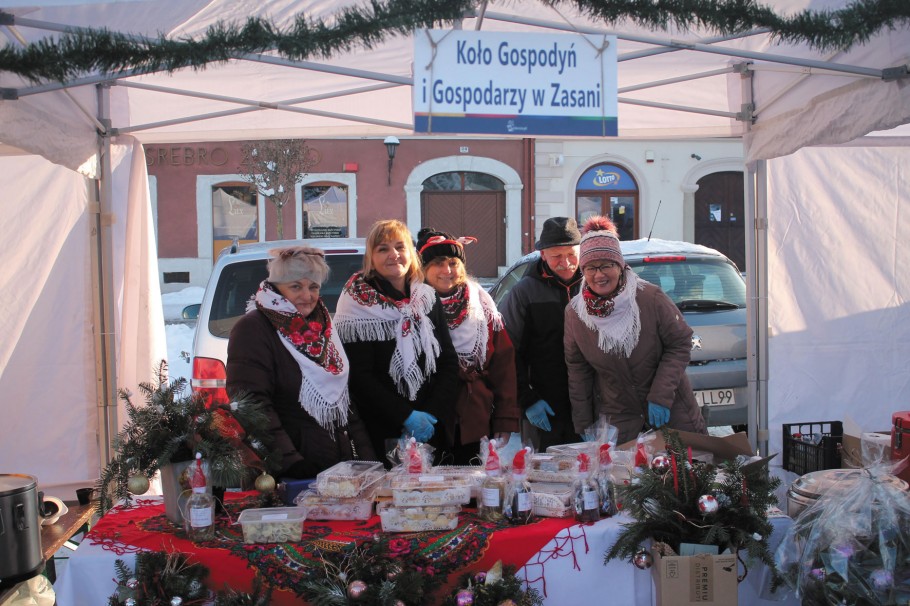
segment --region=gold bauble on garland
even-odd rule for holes
[[[268,494],[272,492],[276,489],[276,481],[272,476],[265,472],[264,472],[256,478],[254,485],[257,491],[264,494]]]
[[[143,475],[136,474],[129,477],[127,484],[127,488],[129,492],[135,495],[141,495],[145,493],[149,490],[150,484],[149,479]]]

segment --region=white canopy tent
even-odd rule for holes
[[[9,314],[0,348],[0,389],[10,427],[30,428],[4,440],[0,453],[3,470],[36,474],[44,485],[81,483],[94,477],[118,418],[112,412],[115,387],[135,388],[164,354],[153,230],[141,143],[244,139],[273,136],[324,137],[410,135],[412,39],[394,36],[367,52],[359,48],[324,61],[290,61],[271,54],[252,55],[203,69],[141,75],[89,75],[75,82],[34,84],[0,71],[0,140],[5,181],[0,201],[19,245],[1,253]],[[839,312],[852,317],[858,309],[887,314],[899,307],[909,282],[899,264],[869,287],[894,289],[891,298],[874,297],[875,310],[861,289],[836,289],[817,268],[810,282],[802,258],[808,246],[790,246],[790,221],[779,236],[777,222],[799,207],[842,209],[848,190],[820,187],[833,179],[830,156],[822,163],[775,159],[810,145],[845,143],[870,132],[910,122],[910,36],[905,25],[844,52],[820,53],[803,45],[777,44],[762,30],[725,38],[711,33],[653,32],[626,24],[606,29],[565,9],[524,1],[483,4],[483,12],[461,22],[463,28],[578,31],[619,36],[619,132],[621,137],[743,137],[750,174],[758,177],[746,193],[757,219],[747,247],[752,316],[750,351],[752,394],[757,403],[752,435],[767,440],[768,405],[804,402],[812,391],[797,390],[806,376],[852,378],[839,370],[837,356],[800,362],[785,357],[809,347],[789,341],[777,352],[778,333],[768,340],[769,312],[781,332],[798,336],[793,322],[806,297],[847,299]],[[137,35],[198,36],[219,21],[240,23],[249,16],[261,16],[282,27],[303,11],[311,18],[328,18],[348,3],[327,0],[167,0],[60,4],[35,0],[0,14],[0,32],[6,45],[25,44],[73,27],[100,27]],[[866,239],[870,250],[899,249],[900,223],[881,211],[900,209],[897,192],[890,207],[873,209],[868,229],[893,234],[889,240]],[[899,407],[908,387],[890,380],[862,392],[887,411]],[[899,174],[885,170],[886,154],[877,154],[864,182],[876,192],[895,187]],[[847,6],[846,0],[769,1],[779,12]],[[813,420],[816,411],[785,406],[770,419]],[[876,357],[856,350],[868,373],[878,372]],[[818,185],[794,197],[787,188],[796,184]],[[818,314],[801,314],[807,328],[824,318]],[[69,448],[68,465],[59,464],[63,443]],[[791,289],[777,299],[778,279]],[[806,329],[804,343],[812,343],[819,333]],[[810,295],[792,286],[812,283]],[[843,226],[831,226],[829,233],[844,234]],[[858,385],[844,385],[844,392],[857,393]],[[882,331],[876,319],[865,327]]]

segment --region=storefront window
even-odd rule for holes
[[[579,179],[576,185],[576,218],[581,226],[590,216],[599,214],[610,217],[616,226],[621,240],[630,240],[639,237],[638,215],[639,205],[639,194],[637,184],[630,174],[618,165],[604,163],[589,168]]]
[[[304,201],[303,214],[304,238],[348,237],[348,189],[346,185],[331,183],[308,184],[303,189],[303,197]]]
[[[237,239],[242,243],[258,241],[258,201],[256,192],[252,185],[240,183],[223,183],[212,186],[212,219],[213,241],[213,259],[217,258],[220,251]]]

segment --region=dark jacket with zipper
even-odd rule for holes
[[[398,440],[402,435],[404,422],[415,409],[430,413],[437,419],[433,436],[429,443],[435,448],[437,458],[453,446],[455,434],[455,403],[460,391],[458,358],[447,326],[441,302],[437,296],[436,302],[428,315],[441,350],[436,362],[436,371],[423,383],[413,401],[400,394],[394,381],[389,373],[392,357],[396,347],[396,340],[366,341],[348,341],[344,343],[351,370],[349,384],[352,401],[360,412],[366,425],[375,450],[385,463],[386,440]],[[402,300],[406,295],[397,291],[386,281],[380,278],[372,278],[367,281],[379,291],[396,300]],[[422,369],[425,352],[418,360]]]
[[[519,405],[522,411],[542,399],[547,402],[566,427],[571,430],[571,410],[568,386],[568,376],[563,347],[565,308],[571,298],[580,291],[581,275],[578,271],[569,283],[563,281],[549,270],[543,259],[513,287],[500,306],[506,328],[515,348],[516,369]]]
[[[241,392],[249,393],[265,404],[269,420],[269,429],[281,461],[282,475],[304,478],[315,478],[316,474],[341,461],[354,459],[377,460],[364,425],[353,404],[349,410],[347,426],[326,430],[300,406],[299,396],[302,377],[300,367],[282,343],[276,330],[266,316],[256,309],[245,314],[232,329],[228,345],[227,374],[227,392],[232,396]]]

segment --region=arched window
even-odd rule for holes
[[[576,185],[576,218],[580,226],[591,216],[600,214],[611,218],[617,228],[621,240],[631,240],[639,237],[638,217],[639,213],[639,193],[637,183],[627,171],[618,165],[607,163],[602,163],[589,168],[579,179]]]
[[[221,250],[232,243],[235,238],[242,242],[258,242],[258,197],[254,188],[251,184],[239,182],[225,182],[212,185],[212,223],[213,259],[217,258]]]
[[[493,176],[484,173],[474,172],[447,172],[434,175],[423,182],[424,191],[500,191],[504,190],[503,182]]]

